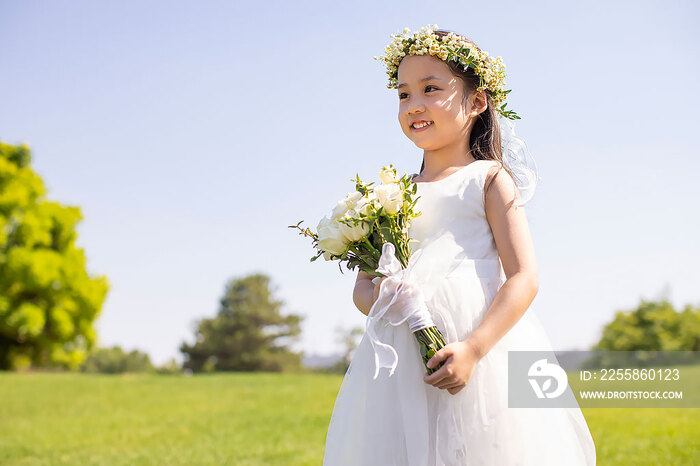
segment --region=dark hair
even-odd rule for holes
[[[477,116],[469,136],[468,144],[473,157],[478,160],[496,160],[502,163],[500,128],[498,122],[498,112],[489,93],[485,92],[487,100],[487,108]],[[457,61],[451,60],[445,62],[454,76],[462,80],[464,84],[464,98],[461,105],[466,105],[468,97],[479,87],[480,77],[469,67],[466,71]],[[475,47],[479,48],[473,41],[460,34],[448,30],[440,29],[433,32],[440,38],[450,33],[460,37],[467,41]],[[424,158],[419,173],[423,171],[425,163]]]

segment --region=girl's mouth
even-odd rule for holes
[[[415,127],[414,125],[411,125],[411,129],[416,132],[421,132],[426,130],[432,126],[434,122],[431,121],[427,122],[421,122],[414,124],[418,126],[419,127]]]

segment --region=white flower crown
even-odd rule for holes
[[[505,66],[500,56],[494,58],[489,56],[487,52],[481,50],[461,36],[451,32],[441,37],[433,32],[438,29],[437,25],[428,25],[411,34],[409,28],[405,28],[402,34],[392,34],[392,43],[385,48],[385,55],[381,57],[375,56],[374,60],[381,60],[385,63],[389,77],[388,89],[398,89],[398,67],[403,57],[407,55],[423,55],[428,54],[436,56],[444,61],[456,61],[466,69],[470,68],[481,78],[477,92],[486,89],[498,111],[505,118],[514,120],[520,118],[514,111],[505,109],[505,99],[510,90],[505,90]]]

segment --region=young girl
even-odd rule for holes
[[[423,165],[413,179],[417,186],[417,210],[423,213],[410,224],[409,235],[423,252],[444,265],[443,273],[420,285],[429,311],[447,343],[427,364],[432,368],[443,362],[442,368],[428,376],[421,360],[417,342],[407,325],[378,324],[371,334],[397,352],[393,375],[373,378],[379,358],[375,358],[373,337],[364,334],[339,390],[327,434],[324,461],[326,466],[561,465],[595,465],[595,446],[580,408],[508,408],[508,351],[540,350],[552,352],[552,345],[532,310],[527,311],[538,290],[537,266],[523,205],[532,194],[532,178],[523,182],[522,171],[502,153],[502,148],[517,141],[506,119],[519,118],[511,111],[505,111],[502,62],[489,58],[468,38],[430,26],[412,34],[397,35],[385,53],[391,88],[397,88],[399,104],[398,118],[403,133],[423,151]],[[352,299],[360,311],[370,316],[385,277],[373,283],[372,275],[359,271]]]

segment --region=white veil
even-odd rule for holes
[[[517,136],[514,130],[515,122],[500,115],[498,119],[500,128],[501,138],[501,146],[503,163],[510,171],[517,188],[516,193],[516,205],[523,205],[533,197],[537,182],[542,177],[539,177],[536,164],[523,139]]]

